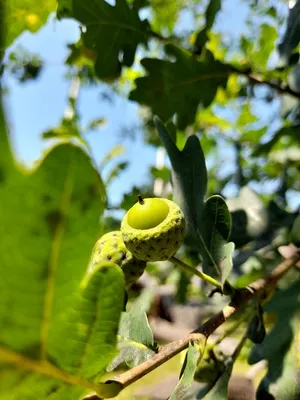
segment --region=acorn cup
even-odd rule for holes
[[[178,205],[172,201],[164,198],[149,198],[143,199],[139,195],[138,201],[126,214],[123,219],[121,225],[121,230],[124,243],[127,248],[137,259],[145,261],[161,261],[170,259],[176,252],[182,246],[186,229],[185,219],[183,213]]]

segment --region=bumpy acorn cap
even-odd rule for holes
[[[131,252],[127,249],[122,239],[121,231],[113,231],[103,235],[103,236],[98,239],[94,246],[90,260],[89,269],[93,269],[98,262],[103,261],[110,261],[115,263],[121,267],[125,276],[126,286],[128,287],[138,279],[143,273],[146,266],[146,263],[134,257]]]
[[[136,205],[129,210],[124,217],[121,224],[121,230],[124,242],[128,250],[137,258],[144,261],[162,261],[171,258],[177,251],[183,243],[186,228],[185,219],[183,213],[178,205],[172,201],[164,198],[149,198],[143,199],[139,198],[139,202],[141,205],[143,201],[147,206],[147,202],[153,200],[162,202],[163,207],[167,209],[165,218],[160,222],[155,213],[151,213],[151,206],[149,207],[149,211],[154,221],[158,221],[158,224],[146,230],[143,226],[143,222],[141,221],[142,228],[135,228],[129,223],[131,219],[131,213]]]

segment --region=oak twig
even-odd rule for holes
[[[265,80],[261,77],[256,75],[251,71],[242,70],[231,65],[227,63],[229,69],[228,73],[233,72],[248,77],[249,80],[255,84],[266,85],[279,92],[283,94],[289,94],[296,98],[300,99],[300,92],[295,91],[287,85],[283,86],[278,83],[273,82]],[[152,37],[157,39],[164,43],[174,43],[174,39],[170,37],[165,37],[158,33],[152,30],[147,33]],[[193,54],[192,50],[190,54]]]
[[[199,335],[203,335],[207,338],[220,326],[229,318],[256,296],[260,296],[265,299],[270,291],[276,284],[300,259],[300,251],[298,248],[292,255],[281,263],[268,275],[255,281],[251,284],[242,289],[237,292],[235,298],[218,313],[211,317],[202,325],[184,338],[180,340],[172,342],[161,347],[159,351],[154,357],[123,373],[106,382],[108,384],[114,382],[119,384],[121,389],[123,389],[138,380],[187,348],[191,340],[197,340]],[[86,400],[97,400],[100,398],[95,394],[91,394],[85,397]]]

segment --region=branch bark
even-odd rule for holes
[[[300,249],[297,249],[292,255],[281,263],[268,275],[255,281],[250,285],[238,291],[236,297],[218,313],[213,316],[201,326],[182,339],[170,343],[162,347],[156,355],[150,359],[131,369],[121,374],[106,382],[108,384],[115,382],[123,389],[141,378],[187,348],[191,340],[196,340],[203,335],[207,338],[220,326],[229,318],[256,296],[260,296],[265,300],[270,291],[285,274],[300,261]],[[99,397],[95,394],[89,394],[84,400],[99,400]]]

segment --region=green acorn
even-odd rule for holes
[[[146,266],[146,263],[134,257],[131,252],[127,249],[122,239],[122,235],[120,231],[113,231],[106,234],[99,238],[94,246],[90,262],[89,268],[93,269],[96,264],[101,261],[110,261],[115,263],[121,267],[124,273],[127,287],[136,281],[143,273]]]
[[[128,250],[137,258],[144,261],[162,261],[171,258],[177,251],[183,243],[186,227],[183,213],[177,204],[165,198],[149,198],[143,199],[139,196],[138,202],[127,212],[122,221],[121,225],[121,229],[123,240]]]

